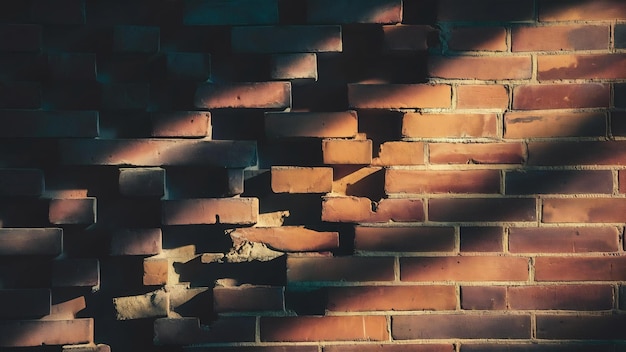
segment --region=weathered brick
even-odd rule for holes
[[[503,229],[500,227],[461,227],[460,232],[460,248],[461,252],[503,252]]]
[[[166,54],[166,68],[168,78],[175,80],[184,80],[201,82],[205,82],[211,78],[211,57],[209,54],[188,52],[171,52]]]
[[[429,58],[428,67],[428,73],[430,77],[452,79],[504,80],[530,79],[532,72],[532,64],[530,56],[503,56],[497,57],[479,56],[464,56],[448,57],[438,56]]]
[[[448,47],[453,50],[474,51],[506,51],[508,47],[506,39],[506,29],[502,27],[456,27],[451,30],[448,43]]]
[[[497,137],[497,116],[494,114],[431,114],[407,113],[403,115],[402,126],[402,135],[411,138],[434,138],[457,137]]]
[[[626,257],[622,256],[608,256],[604,257],[537,257],[535,260],[535,277],[537,281],[581,281],[585,280],[592,281],[620,281],[626,279]]]
[[[584,339],[607,340],[622,340],[626,337],[626,333],[622,327],[626,325],[626,315],[606,315],[600,316],[596,315],[592,316],[578,315],[537,315],[537,338],[542,339]]]
[[[143,284],[147,286],[156,285],[163,285],[168,282],[169,270],[169,264],[166,258],[149,258],[144,260],[143,265]]]
[[[545,80],[574,79],[622,79],[626,78],[626,54],[586,54],[582,55],[539,55],[537,58],[537,77],[540,81]]]
[[[255,286],[253,285],[243,285],[234,287],[213,287],[213,307],[216,312],[239,312],[262,311],[285,311],[284,292],[284,287]]]
[[[501,143],[495,142],[493,143],[478,143],[474,144],[460,143],[429,143],[430,163],[465,164],[513,164],[522,163],[526,160],[524,143]]]
[[[89,258],[85,259],[60,259],[52,262],[52,276],[51,281],[53,287],[95,287],[100,285],[100,267],[98,259],[93,259]]]
[[[76,224],[87,225],[96,223],[97,215],[96,209],[97,199],[94,197],[89,197],[85,198],[77,198],[55,199],[51,199],[49,205],[49,221],[53,224]]]
[[[559,51],[582,50],[607,50],[609,47],[609,27],[606,25],[581,25],[575,24],[571,25],[541,26],[537,27],[526,26],[514,27],[511,32],[512,40],[512,49],[514,52],[519,51]]]
[[[42,171],[38,169],[8,169],[0,168],[0,196],[27,196],[36,197],[42,194],[44,187],[44,176]]]
[[[460,222],[493,221],[536,221],[536,207],[535,200],[531,198],[464,198],[450,199],[438,198],[436,199],[430,199],[428,206],[429,212],[428,217],[430,221],[445,222],[451,221]]]
[[[322,142],[323,164],[371,164],[372,160],[372,140],[359,140],[353,139],[349,140],[345,139],[324,139]]]
[[[504,286],[461,286],[461,308],[467,310],[503,310],[507,308],[507,288]]]
[[[513,109],[524,110],[553,109],[580,108],[609,107],[610,103],[610,85],[598,83],[582,83],[580,84],[555,84],[527,85],[515,86],[513,89]]]
[[[318,77],[318,72],[317,55],[314,53],[293,53],[291,54],[281,54],[273,55],[271,60],[270,77],[276,80],[293,80],[297,81],[304,80],[310,80],[317,81]]]
[[[410,257],[400,258],[400,275],[402,281],[446,281],[450,280],[459,281],[525,281],[529,278],[528,266],[529,262],[528,258],[514,257],[490,256],[483,256],[479,257],[471,256],[455,256],[450,257]]]
[[[358,119],[356,111],[348,111],[344,112],[269,112],[265,114],[265,131],[267,136],[271,138],[284,138],[301,137],[324,138],[348,138],[355,137],[358,132]]]
[[[162,224],[167,225],[211,224],[253,224],[257,222],[259,211],[259,200],[255,198],[207,198],[203,199],[167,200],[162,202]]]
[[[35,347],[43,345],[50,345],[55,346],[88,343],[92,343],[94,336],[94,322],[93,318],[80,318],[82,319],[62,320],[18,320],[0,321],[0,347],[6,348],[15,347]]]
[[[572,198],[562,199],[555,198],[551,199],[544,199],[542,209],[542,221],[548,223],[576,223],[578,222],[583,223],[622,222],[626,221],[626,200],[619,198]]]
[[[231,237],[252,242],[256,242],[263,243],[276,250],[292,252],[307,251],[318,251],[336,248],[339,246],[339,233],[337,232],[311,230],[300,226],[283,226],[279,227],[261,227],[239,228],[230,233]]]
[[[0,228],[0,256],[35,255],[56,256],[62,253],[63,246],[63,231],[59,228]]]
[[[394,24],[402,21],[402,0],[362,0],[357,2],[349,0],[307,0],[307,22],[312,23],[337,24],[360,23]]]
[[[455,233],[454,228],[450,227],[371,227],[357,226],[355,229],[355,249],[366,251],[412,252],[426,252],[453,251],[455,246]]]
[[[43,287],[38,289],[0,289],[0,318],[38,318],[50,314],[51,306],[51,290]]]
[[[428,84],[348,84],[348,98],[349,106],[353,108],[372,109],[415,108],[447,108],[451,107],[451,88],[449,85],[439,84],[432,85]]]
[[[156,228],[154,229],[128,229],[116,231],[112,234],[110,255],[155,255],[161,253],[162,249],[162,234],[161,229]]]
[[[396,169],[387,169],[385,173],[385,191],[387,194],[398,193],[409,193],[413,194],[434,193],[499,193],[500,187],[500,174],[498,170],[473,170],[451,171],[431,171]]]
[[[502,85],[490,85],[459,85],[457,88],[457,108],[462,109],[482,108],[493,109],[506,109],[509,105],[509,92],[507,87]]]
[[[394,259],[389,257],[303,257],[287,256],[287,278],[288,282],[298,282],[321,281],[321,282],[334,281],[365,282],[374,281],[394,281]]]
[[[126,296],[113,298],[113,306],[116,312],[116,320],[125,320],[151,318],[164,317],[168,315],[170,308],[170,294],[163,290],[158,290],[141,295],[131,296]]]
[[[118,181],[120,194],[126,196],[152,196],[161,197],[164,195],[165,179],[165,170],[161,168],[120,168]]]
[[[175,112],[154,112],[150,114],[151,130],[151,137],[211,137],[210,124],[211,126],[211,114],[208,112],[186,111],[179,111]]]
[[[195,94],[194,101],[195,106],[199,108],[213,109],[228,108],[253,108],[276,109],[283,109],[291,107],[291,84],[288,82],[257,82],[249,83],[246,82],[242,83],[224,83],[220,84],[210,83],[199,84]]]
[[[424,143],[420,142],[388,141],[389,142],[382,143],[379,148],[378,156],[372,160],[372,164],[376,165],[387,166],[412,165],[420,165],[424,164]]]
[[[296,26],[287,25],[283,26],[255,26],[233,27],[231,32],[232,50],[238,53],[290,53],[313,52],[339,52],[343,51],[341,26],[333,25],[324,25]]]
[[[437,18],[442,21],[460,21],[464,22],[471,21],[529,21],[534,19],[534,2],[529,0],[524,0],[520,1],[510,0],[501,1],[497,0],[480,0],[469,3],[462,0],[444,0],[439,2],[437,14]]]
[[[619,246],[618,239],[620,235],[618,228],[614,227],[564,227],[552,228],[540,227],[538,228],[511,228],[509,231],[509,250],[514,253],[563,253],[606,252],[619,251]]]
[[[63,140],[59,142],[60,147],[61,163],[68,165],[121,165],[144,166],[187,166],[196,165],[235,168],[241,168],[255,165],[257,161],[256,142],[252,141],[229,141],[166,139],[88,139],[83,140]]]
[[[440,314],[435,315],[393,316],[391,326],[393,338],[398,340],[419,339],[442,339],[451,338],[474,339],[494,338],[501,339],[528,339],[531,335],[531,323],[529,315],[492,315]]]
[[[277,24],[279,19],[278,0],[241,0],[226,2],[221,2],[201,0],[185,0],[184,4],[183,23],[186,25],[248,25]]]
[[[607,135],[606,126],[606,114],[595,112],[563,112],[541,111],[511,111],[504,114],[504,138],[511,138],[574,137],[602,137]]]
[[[324,316],[320,317],[306,316],[299,317],[262,317],[260,321],[260,327],[261,341],[267,342],[276,341],[384,341],[389,339],[389,334],[387,330],[387,318],[383,316]]]
[[[221,317],[213,322],[208,326],[201,326],[198,318],[192,317],[185,317],[183,318],[159,318],[154,321],[154,343],[157,345],[186,345],[216,342],[253,342],[255,339],[256,321],[256,317]]]
[[[392,51],[425,51],[436,42],[438,32],[436,28],[428,25],[383,25],[383,41],[385,49]]]
[[[454,346],[451,344],[436,344],[432,343],[416,344],[398,344],[393,342],[386,344],[364,344],[360,343],[351,345],[346,344],[338,345],[325,345],[323,348],[323,352],[450,352],[454,351]]]
[[[392,311],[435,310],[453,310],[456,306],[456,295],[454,286],[449,285],[441,286],[374,286],[352,287],[336,287],[328,288],[328,300],[327,309],[331,311],[349,312],[362,311]]]
[[[0,52],[36,52],[40,51],[42,43],[42,26],[35,24],[2,24],[0,27]]]
[[[322,212],[321,217],[323,221],[334,222],[360,222],[364,223],[371,222],[385,222],[394,221],[398,222],[409,221],[424,221],[424,211],[422,199],[382,199],[374,205],[369,198],[349,196],[347,197],[325,197],[322,204]],[[375,206],[375,211],[372,207]]]
[[[533,166],[544,165],[549,165],[553,166],[560,165],[625,165],[626,151],[626,144],[622,141],[570,141],[556,142],[549,141],[545,142],[528,142],[528,164]]]
[[[612,173],[607,170],[552,170],[548,171],[540,170],[538,171],[515,171],[507,172],[505,176],[505,193],[510,195],[533,194],[565,194],[588,193],[598,193],[611,194],[613,189],[613,184]]]
[[[123,25],[125,26],[113,26],[113,51],[127,53],[155,53],[159,51],[160,37],[160,31],[159,27],[137,26]]]
[[[507,292],[508,296],[508,302],[510,309],[531,310],[575,310],[579,311],[594,310],[610,310],[613,306],[613,288],[608,285],[550,285],[548,286],[519,286],[509,287]]]
[[[605,20],[626,19],[626,4],[619,1],[608,0],[584,1],[573,2],[566,0],[539,0],[538,5],[539,21],[563,21],[586,20]]]

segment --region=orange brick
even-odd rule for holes
[[[293,54],[281,54],[273,55],[271,61],[270,77],[275,80],[315,81],[318,79],[317,60],[317,55],[314,53],[295,53]]]
[[[530,79],[532,72],[532,65],[530,56],[512,56],[490,57],[461,56],[453,57],[439,57],[429,58],[428,73],[430,77],[453,79],[503,80],[526,79]]]
[[[611,310],[614,302],[613,289],[610,285],[586,285],[560,285],[538,286],[514,286],[507,289],[508,300],[510,309],[531,310],[575,310],[579,311],[592,310]]]
[[[495,114],[430,114],[408,113],[403,116],[402,127],[402,135],[411,138],[432,138],[455,137],[497,137],[497,118]]]
[[[539,55],[537,58],[537,76],[538,80],[581,79],[622,79],[626,78],[626,54],[586,54],[584,55]]]
[[[547,111],[513,111],[505,113],[504,118],[504,138],[531,138],[554,137],[579,137],[606,136],[606,114],[595,112],[555,112]]]
[[[410,257],[400,258],[400,275],[402,281],[446,281],[450,280],[457,281],[524,281],[528,280],[529,274],[529,258],[493,256],[475,257],[452,256],[450,257]]]
[[[620,233],[616,227],[580,227],[532,228],[510,228],[509,233],[509,251],[513,253],[574,253],[597,252],[615,252],[619,250],[619,239]]]
[[[555,109],[578,108],[609,107],[610,103],[610,85],[597,83],[590,83],[586,84],[553,84],[531,85],[522,85],[514,87],[513,92],[513,109],[524,110]]]
[[[257,82],[249,83],[246,82],[242,83],[219,84],[209,83],[199,84],[195,94],[194,103],[196,107],[209,109],[226,108],[269,108],[282,109],[291,107],[291,84],[288,82]]]
[[[321,138],[348,138],[355,137],[358,132],[358,120],[356,111],[347,111],[345,112],[270,112],[265,114],[265,129],[267,137],[274,138],[308,137]]]
[[[505,109],[509,106],[509,94],[507,87],[502,85],[459,85],[457,88],[457,108],[462,109],[482,108]]]
[[[563,21],[586,20],[605,20],[626,19],[626,4],[620,1],[604,0],[583,1],[575,2],[560,0],[556,1],[552,0],[541,0],[538,2],[539,10],[539,21]]]
[[[325,316],[321,317],[303,316],[301,317],[262,317],[260,323],[261,341],[267,342],[274,341],[372,341],[382,341],[390,339],[387,329],[387,318],[383,316]]]
[[[543,222],[550,223],[596,223],[609,222],[621,223],[626,221],[626,199],[616,198],[570,198],[566,199],[544,199],[542,209],[543,217]]]
[[[399,108],[447,108],[451,107],[451,88],[449,85],[409,84],[348,84],[348,98],[349,106],[353,108],[388,109]]]
[[[429,314],[398,316],[392,316],[392,337],[398,340],[421,339],[448,339],[452,338],[471,339],[529,339],[531,335],[531,320],[529,315],[472,315],[454,313],[450,314],[434,315]]]
[[[333,249],[339,246],[339,232],[324,232],[316,231],[297,226],[283,226],[281,227],[261,227],[239,228],[230,233],[231,237],[244,240],[263,243],[276,250],[292,252],[305,251],[317,251]]]
[[[355,229],[355,236],[354,243],[355,249],[365,251],[413,252],[426,252],[453,251],[455,247],[455,230],[451,227],[392,227],[388,226],[382,227],[373,227],[357,226]]]
[[[394,259],[390,257],[358,257],[354,256],[342,257],[305,257],[287,256],[287,278],[288,282],[325,282],[338,281],[359,282],[382,281],[394,281]]]
[[[336,287],[328,288],[328,305],[327,309],[331,311],[351,312],[366,311],[392,311],[429,310],[454,310],[456,306],[456,292],[453,285],[431,286],[423,286],[376,286],[354,287]]]
[[[370,164],[372,161],[372,140],[354,140],[332,139],[326,139],[322,141],[322,146],[323,160],[324,164]]]
[[[603,257],[537,257],[535,260],[535,277],[537,281],[581,281],[585,280],[592,281],[621,281],[626,279],[626,256],[605,256]]]
[[[414,194],[431,193],[500,193],[500,172],[497,170],[473,170],[451,171],[432,171],[397,169],[387,169],[385,173],[385,192],[389,194],[396,193],[410,193]]]
[[[162,202],[162,224],[167,225],[208,224],[253,224],[257,222],[259,210],[259,202],[257,198],[207,198],[204,199],[168,200]]]
[[[151,137],[210,137],[211,132],[209,128],[211,121],[211,116],[210,112],[202,112],[191,111],[187,112],[154,112],[150,114],[151,128]]]
[[[324,167],[293,167],[273,166],[271,169],[271,186],[274,193],[326,193],[332,191],[333,175],[333,169]]]
[[[431,143],[429,146],[431,163],[464,164],[512,164],[523,163],[525,160],[525,145],[522,143],[479,143],[475,144],[453,143]]]
[[[528,26],[514,27],[512,30],[512,51],[560,51],[583,50],[607,50],[609,46],[609,27],[606,25],[560,25],[556,26],[548,26],[532,27]]]
[[[502,27],[456,27],[451,30],[448,46],[453,50],[476,51],[507,51],[506,33],[506,29]]]
[[[379,150],[378,157],[372,160],[373,165],[389,166],[396,165],[420,165],[424,164],[424,144],[420,142],[389,141],[381,144]]]
[[[143,265],[143,284],[147,286],[154,285],[165,285],[168,280],[169,264],[166,258],[158,258],[151,259],[149,258],[144,260]]]
[[[4,321],[0,322],[0,347],[8,348],[11,347],[35,347],[43,345],[70,345],[92,343],[94,335],[94,320],[90,318],[83,319],[63,320],[22,320]]]
[[[361,222],[365,223],[369,222],[408,221],[423,221],[424,217],[423,203],[421,199],[383,199],[378,202],[375,210],[372,209],[373,205],[371,201],[367,198],[357,197],[325,197],[322,206],[322,220],[330,222]]]

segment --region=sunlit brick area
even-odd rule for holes
[[[220,352],[626,352],[626,3],[622,0],[1,0],[0,5],[0,352],[107,352],[111,351]]]

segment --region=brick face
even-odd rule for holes
[[[429,62],[429,68],[428,72],[431,77],[452,79],[478,79],[482,80],[523,79],[531,79],[531,59],[527,56],[483,57],[457,56],[459,57],[433,57]]]
[[[392,336],[396,339],[442,339],[449,338],[453,336],[466,339],[489,338],[511,339],[520,338],[530,338],[530,316],[518,315],[499,315],[487,316],[452,314],[446,314],[444,315],[430,315],[396,316],[392,317]]]
[[[537,27],[525,26],[513,28],[512,33],[512,51],[558,51],[581,50],[597,50],[608,49],[609,43],[609,28],[605,25],[557,25]]]
[[[583,137],[604,136],[607,134],[606,127],[606,115],[602,113],[572,112],[553,112],[552,111],[517,111],[507,112],[504,117],[504,137],[513,139],[522,138],[539,138],[562,137]]]
[[[528,278],[528,259],[516,257],[466,257],[427,257],[401,258],[400,265],[401,281],[445,281],[449,280],[460,281],[526,281]]]
[[[402,123],[402,134],[407,137],[414,138],[430,138],[461,137],[497,137],[497,131],[496,114],[420,114],[408,113],[404,115]]]
[[[323,341],[358,340],[382,341],[388,339],[387,322],[384,316],[329,316],[325,317],[269,317],[261,319],[261,341]]]

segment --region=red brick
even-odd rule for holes
[[[38,318],[50,314],[51,306],[51,294],[50,289],[0,289],[0,318]]]
[[[271,183],[272,191],[276,193],[327,193],[332,191],[333,175],[333,169],[329,167],[305,167],[273,166],[271,169]]]
[[[461,109],[480,108],[507,109],[509,105],[509,92],[507,87],[502,85],[493,85],[459,85],[457,88],[457,108]]]
[[[357,226],[355,229],[355,249],[366,251],[412,252],[426,252],[453,251],[455,246],[455,233],[454,228],[448,227],[371,227]]]
[[[203,53],[181,52],[171,52],[166,54],[166,65],[167,77],[170,79],[180,81],[188,81],[205,82],[211,78],[211,55]]]
[[[231,237],[252,242],[256,242],[263,243],[276,250],[289,252],[310,251],[319,251],[337,248],[339,245],[339,232],[324,232],[312,230],[299,226],[282,226],[280,227],[261,227],[239,228],[230,233]]]
[[[503,80],[526,79],[530,79],[532,72],[532,64],[530,56],[500,56],[496,57],[484,56],[467,56],[445,57],[440,56],[429,58],[428,69],[429,77],[453,79]]]
[[[537,338],[542,339],[575,339],[580,340],[584,339],[607,340],[623,340],[626,336],[626,332],[623,328],[626,324],[626,315],[613,315],[595,316],[575,315],[537,315]]]
[[[537,79],[542,80],[575,79],[622,79],[626,78],[626,54],[586,54],[584,55],[539,55],[537,59]]]
[[[420,108],[447,108],[451,107],[451,87],[448,85],[437,84],[433,85],[427,84],[348,84],[348,98],[349,106],[353,108],[369,109]]]
[[[619,239],[620,233],[616,227],[559,227],[555,228],[541,227],[537,228],[533,227],[527,228],[510,228],[509,233],[509,251],[513,253],[573,253],[596,252],[615,252],[619,250]]]
[[[372,161],[372,140],[355,140],[333,139],[326,139],[322,141],[322,146],[323,160],[324,164],[370,164]]]
[[[362,343],[351,345],[327,345],[323,347],[323,352],[452,352],[455,350],[453,344],[434,344],[430,343],[420,344],[398,344],[393,342],[389,344],[362,344]]]
[[[43,345],[67,345],[87,343],[92,343],[94,335],[94,321],[91,317],[82,319],[64,320],[13,320],[0,322],[0,347],[8,348],[11,347],[35,347]]]
[[[461,227],[460,232],[460,248],[461,252],[503,252],[503,229],[500,227]]]
[[[297,257],[287,256],[287,278],[288,282],[296,282],[319,281],[323,282],[332,281],[367,282],[372,281],[394,281],[394,259],[389,257]]]
[[[273,138],[308,137],[319,138],[348,138],[355,137],[358,132],[358,120],[356,111],[347,111],[345,112],[278,112],[274,113],[270,112],[265,114],[265,132],[268,137]]]
[[[208,326],[201,326],[198,318],[192,317],[185,317],[183,318],[159,318],[154,321],[154,343],[157,345],[186,345],[207,343],[214,342],[254,342],[255,338],[256,322],[256,318],[252,317],[221,317],[213,322]]]
[[[87,258],[89,259],[60,259],[52,262],[52,287],[95,287],[100,285],[100,268],[99,261],[96,259]]]
[[[376,286],[354,287],[334,287],[328,288],[328,300],[327,309],[331,311],[349,312],[372,311],[401,311],[424,310],[454,310],[456,306],[456,292],[454,286],[449,285],[445,286]]]
[[[369,222],[408,221],[423,221],[424,217],[423,203],[421,199],[383,199],[378,202],[373,204],[368,198],[358,197],[325,197],[322,204],[322,220],[330,222],[361,222],[365,223]]]
[[[154,112],[150,114],[151,130],[151,137],[211,137],[210,127],[211,123],[211,114],[208,112],[183,111],[177,112]]]
[[[450,33],[450,38],[448,42],[448,47],[453,50],[474,51],[507,51],[506,29],[502,27],[454,27]]]
[[[403,115],[402,128],[402,136],[412,138],[433,138],[456,137],[497,137],[497,118],[495,114],[433,114],[407,113]]]
[[[538,171],[514,171],[506,173],[505,180],[505,190],[506,194],[518,195],[519,194],[565,194],[588,193],[600,193],[611,194],[613,190],[613,184],[612,173],[607,170],[555,170],[545,171],[542,170]]]
[[[609,29],[608,25],[581,25],[576,24],[572,25],[543,26],[537,27],[524,26],[512,28],[512,51],[561,51],[584,50],[607,50],[609,47]]]
[[[389,166],[408,165],[420,165],[424,164],[424,144],[420,142],[389,141],[381,144],[379,150],[378,157],[372,160],[373,165]]]
[[[500,22],[519,21],[529,21],[534,19],[534,2],[529,0],[477,0],[470,3],[462,0],[443,0],[439,2],[437,14],[439,20],[446,21],[459,21],[463,22],[472,21],[496,21]]]
[[[544,199],[542,209],[542,221],[546,223],[592,223],[613,222],[620,223],[626,221],[626,199],[618,198],[568,198],[566,199]]]
[[[0,256],[31,255],[35,255],[56,256],[62,253],[63,245],[63,230],[59,228],[0,228]]]
[[[549,109],[584,108],[605,107],[609,107],[610,103],[610,85],[597,83],[588,83],[586,84],[553,84],[531,85],[523,85],[514,87],[513,94],[513,109],[526,110]]]
[[[281,54],[273,55],[271,60],[270,77],[276,80],[312,81],[317,81],[318,77],[317,61],[317,57],[316,53],[295,53],[291,54]]]
[[[439,32],[436,28],[426,25],[385,25],[383,28],[383,39],[385,49],[392,51],[424,51],[428,49],[434,41]]]
[[[110,255],[155,255],[161,253],[162,249],[162,234],[161,229],[156,228],[154,229],[128,229],[118,231],[112,234]]]
[[[531,325],[530,316],[524,315],[484,315],[448,314],[397,316],[392,316],[392,337],[397,340],[420,339],[446,339],[450,338],[473,339],[483,338],[504,339],[528,339],[531,335]]]
[[[537,257],[535,260],[535,276],[537,281],[581,281],[585,280],[592,281],[620,281],[626,279],[626,257],[622,256],[609,256],[605,257]]]
[[[282,26],[255,26],[233,27],[231,32],[232,50],[237,53],[290,53],[313,52],[342,52],[342,33],[341,26],[335,25],[321,25],[301,26],[284,25]]]
[[[465,164],[512,164],[523,163],[526,157],[525,153],[526,149],[524,143],[479,143],[475,144],[457,143],[429,143],[430,163]]]
[[[508,300],[510,309],[531,310],[574,310],[578,311],[595,310],[609,310],[613,308],[613,287],[608,285],[550,285],[548,286],[517,286],[508,288]]]
[[[588,0],[573,2],[565,0],[541,0],[538,2],[539,14],[539,21],[562,21],[585,20],[603,20],[626,19],[626,4],[619,1],[607,0]]]
[[[428,217],[430,221],[445,222],[453,221],[458,222],[497,221],[536,221],[536,204],[534,199],[530,198],[468,198],[448,199],[440,198],[438,199],[430,199],[428,205],[429,213]]]
[[[155,258],[153,259],[145,259],[143,263],[143,284],[147,286],[156,285],[164,285],[168,282],[169,268],[169,264],[167,258]]]
[[[529,276],[528,267],[528,258],[514,257],[490,256],[481,257],[467,256],[453,256],[451,257],[410,257],[400,258],[400,273],[402,281],[518,281],[527,281]]]
[[[358,2],[347,0],[309,0],[307,3],[307,22],[312,23],[337,24],[360,23],[372,23],[383,24],[398,23],[402,21],[402,0],[362,0]]]
[[[80,224],[85,225],[94,224],[96,221],[96,198],[92,197],[86,198],[51,199],[49,205],[49,221],[53,224]]]
[[[533,166],[544,165],[626,165],[626,143],[623,141],[566,141],[562,142],[529,142],[528,147],[529,155],[528,164]]]
[[[196,91],[194,99],[194,105],[199,108],[209,109],[234,108],[284,109],[291,107],[291,84],[288,82],[244,82],[242,83],[203,83],[199,85]]]
[[[515,111],[504,114],[504,138],[530,138],[553,137],[603,137],[607,135],[606,124],[606,114],[595,112],[565,112],[539,111]]]
[[[387,318],[383,316],[324,316],[320,317],[308,316],[302,316],[298,317],[262,317],[260,321],[260,327],[261,341],[265,342],[278,341],[297,342],[302,341],[306,342],[313,341],[384,341],[389,339],[389,335],[387,329]]]
[[[500,172],[497,170],[473,170],[451,171],[430,171],[399,169],[386,169],[385,174],[385,191],[387,194],[398,193],[410,193],[414,194],[433,193],[499,193],[500,189]]]
[[[232,2],[209,2],[201,0],[189,0],[185,2],[183,16],[183,23],[186,25],[248,25],[277,24],[279,20],[278,0],[239,0]]]
[[[118,181],[120,194],[124,196],[150,196],[163,197],[165,190],[165,170],[161,168],[120,168]]]
[[[224,312],[271,311],[285,311],[284,292],[284,287],[255,286],[251,285],[243,285],[235,287],[213,287],[214,310],[219,313]]]
[[[256,224],[259,212],[259,202],[257,198],[206,198],[200,199],[170,200],[163,201],[162,206],[162,224],[167,225],[209,224]]]
[[[32,24],[4,24],[0,26],[0,52],[40,52],[42,41],[42,28],[40,25]]]
[[[504,286],[461,286],[461,308],[465,310],[505,310],[507,307],[507,288]]]
[[[0,195],[5,196],[26,196],[37,197],[42,194],[44,187],[44,176],[42,171],[37,169],[8,169],[0,168]]]
[[[60,147],[61,163],[68,165],[91,165],[170,166],[209,166],[235,168],[243,168],[257,164],[256,142],[252,141],[204,140],[156,139],[85,139],[83,140],[60,140]]]

